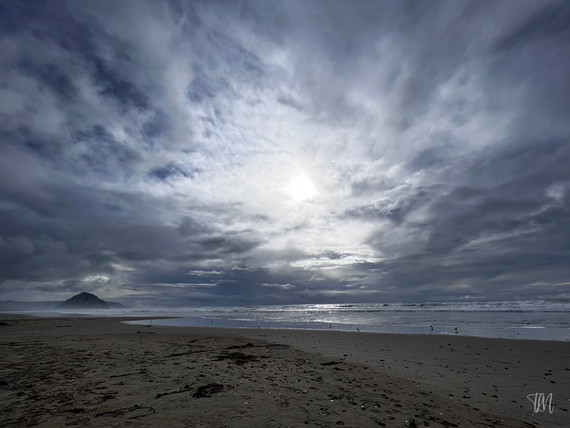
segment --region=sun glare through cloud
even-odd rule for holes
[[[290,196],[296,202],[302,202],[308,200],[312,198],[316,195],[316,189],[313,183],[310,178],[305,175],[300,175],[292,179],[287,189]]]

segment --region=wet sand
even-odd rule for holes
[[[400,427],[445,426],[570,427],[570,343],[468,338],[452,336],[423,336],[344,333],[331,331],[237,330],[210,328],[182,328],[130,325],[108,318],[28,318],[17,316],[0,316],[0,380],[0,426],[85,426],[294,427],[303,426]],[[527,394],[552,393],[553,411],[535,413]]]

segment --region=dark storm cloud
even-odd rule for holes
[[[431,213],[426,222],[405,221],[406,215],[410,215],[418,205],[406,203],[407,211],[396,208],[374,210],[377,216],[390,219],[396,229],[412,230],[426,239],[414,241],[415,249],[405,251],[413,253],[382,264],[393,283],[427,288],[426,297],[435,294],[429,285],[465,285],[457,289],[459,293],[472,292],[481,297],[492,295],[507,298],[511,296],[532,297],[537,289],[523,287],[524,283],[541,282],[552,276],[560,280],[570,249],[570,239],[567,230],[570,211],[568,189],[556,185],[568,180],[564,165],[570,161],[569,144],[563,140],[548,141],[519,144],[516,149],[510,148],[498,153],[487,153],[484,159],[473,160],[459,175],[462,179],[449,191],[422,192],[417,195],[423,206],[429,204]],[[378,248],[393,252],[392,243],[381,233],[371,241]],[[370,210],[364,210],[360,215],[371,215]]]
[[[122,264],[127,262],[138,263],[154,262],[175,263],[179,261],[187,263],[230,254],[238,254],[256,245],[253,236],[242,236],[234,233],[216,237],[217,233],[198,221],[187,217],[183,218],[179,225],[168,226],[156,221],[164,216],[164,212],[174,208],[175,202],[167,199],[151,198],[144,195],[114,191],[106,191],[90,186],[56,180],[39,184],[38,178],[44,175],[40,165],[18,151],[3,151],[1,190],[3,195],[11,196],[1,211],[0,232],[2,239],[0,249],[3,281],[25,281],[45,283],[62,280],[62,288],[76,290],[81,281],[66,278],[118,274]],[[28,165],[37,176],[19,168],[19,164],[25,161]],[[56,286],[44,284],[38,290]]]
[[[170,305],[402,300],[543,298],[570,297],[567,281],[570,249],[570,141],[569,32],[570,6],[565,2],[447,2],[443,1],[361,2],[145,2],[33,2],[5,1],[0,10],[0,299],[50,299],[85,290],[142,303]],[[316,189],[306,194],[291,184],[297,176],[307,177]]]
[[[76,60],[81,61],[101,94],[114,99],[126,107],[146,108],[148,104],[147,97],[128,79],[117,65],[129,65],[128,46],[109,36],[96,21],[77,19],[64,2],[33,2],[26,4],[9,1],[3,5],[2,26],[8,34],[27,32],[32,37],[45,43],[49,42],[76,56]],[[73,85],[68,74],[55,64],[50,62],[49,53],[36,52],[34,56],[27,56],[21,59],[20,71],[31,75],[39,79],[44,87],[58,94],[69,97],[74,94]],[[112,64],[102,56],[96,38],[106,38],[106,46],[114,49],[110,54],[118,64]]]
[[[497,41],[496,47],[499,51],[515,49],[525,44],[532,43],[541,43],[547,40],[556,40],[560,43],[567,43],[570,37],[570,31],[568,27],[568,22],[570,22],[570,6],[565,2],[544,5],[541,9],[518,25],[514,30]]]
[[[184,170],[179,167],[171,163],[163,167],[158,167],[154,168],[149,172],[149,176],[163,181],[171,177],[175,177],[180,175],[185,177],[189,176]]]

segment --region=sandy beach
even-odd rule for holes
[[[128,325],[111,318],[31,318],[4,315],[0,319],[0,373],[1,426],[81,426],[296,427],[301,426],[402,427],[443,426],[570,427],[570,342],[559,342],[468,338],[453,336],[426,336],[344,333],[332,331],[240,330],[209,328],[186,328]],[[537,413],[527,395],[537,393],[552,394],[553,409]]]

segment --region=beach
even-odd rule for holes
[[[187,328],[124,324],[117,318],[36,318],[3,314],[0,319],[0,373],[1,426],[85,426],[90,427],[151,426],[226,427],[292,427],[303,426],[400,427],[445,426],[570,427],[570,342],[471,338],[458,336],[381,334],[349,332],[264,329]],[[536,406],[526,397],[535,393],[551,394],[553,408]]]

